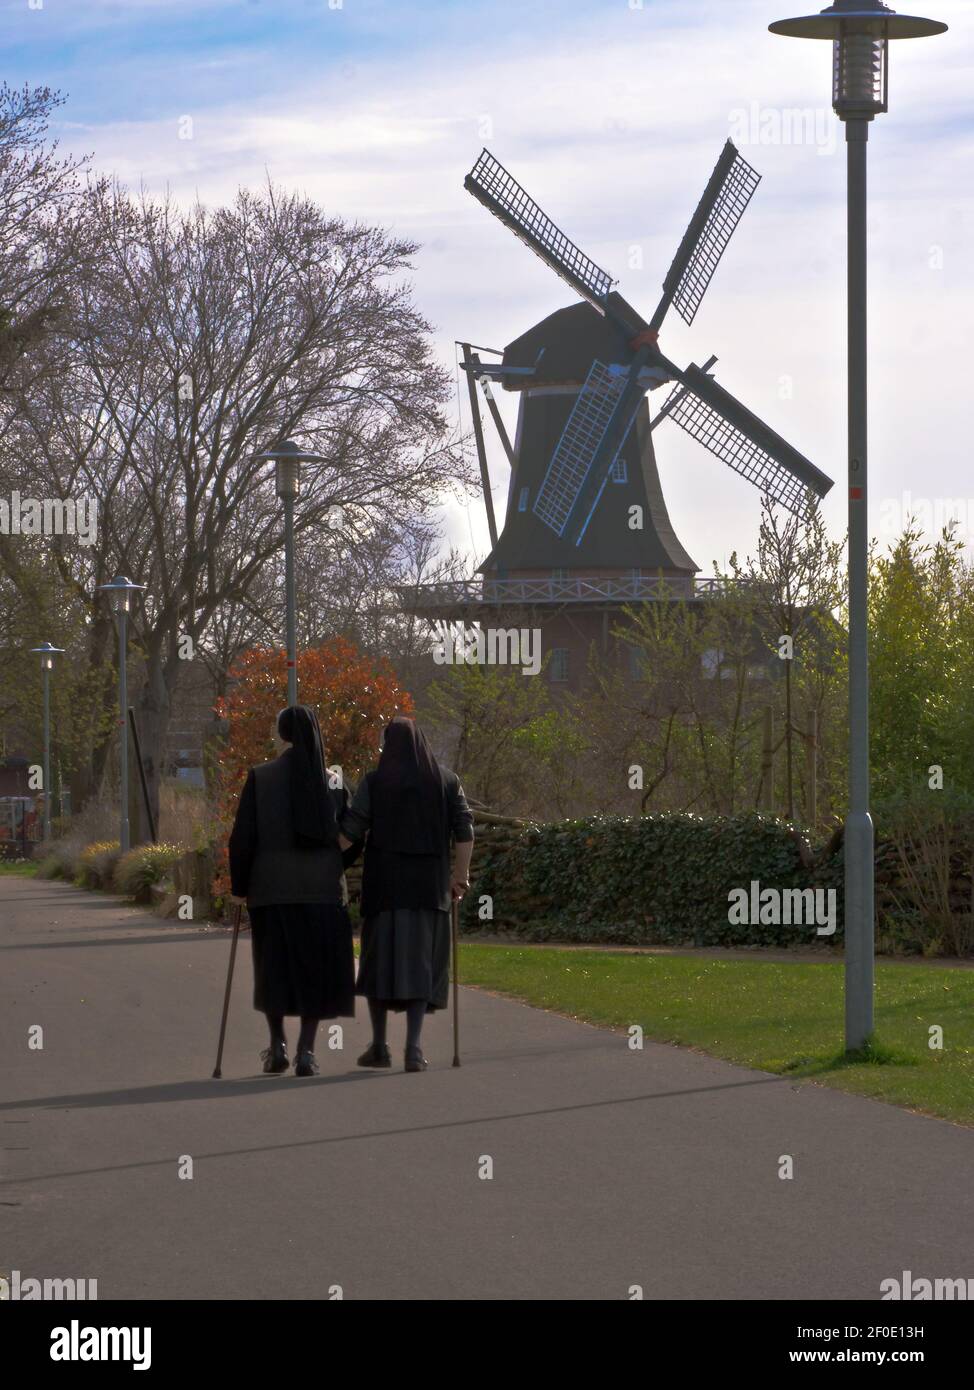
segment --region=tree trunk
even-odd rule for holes
[[[786,663],[785,676],[785,695],[786,699],[785,722],[786,774],[786,802],[787,818],[789,822],[794,820],[793,736],[792,712],[791,661]]]
[[[150,649],[146,658],[145,678],[138,710],[138,721],[149,799],[156,825],[159,826],[160,785],[164,769],[164,750],[170,724],[174,675],[158,650]]]
[[[89,670],[102,666],[111,672],[111,678],[106,680],[99,696],[92,695],[93,704],[90,715],[93,732],[90,748],[84,765],[76,771],[77,782],[72,781],[72,803],[75,810],[79,810],[91,795],[96,797],[101,794],[108,762],[117,737],[117,642],[114,625],[109,615],[98,615],[93,623],[88,653]]]

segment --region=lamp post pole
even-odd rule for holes
[[[296,634],[296,603],[294,547],[294,515],[295,497],[287,494],[282,497],[284,512],[285,562],[287,670],[288,680],[288,706],[297,705]]]
[[[121,786],[120,851],[124,855],[130,848],[130,834],[128,785],[129,779],[127,717],[128,702],[127,689],[127,610],[122,608],[118,614],[119,662],[118,671],[119,709],[119,734],[120,780]]]
[[[51,826],[50,806],[51,802],[50,771],[50,668],[46,663],[43,667],[43,778],[44,796],[43,839],[45,843],[50,840]]]
[[[849,796],[844,838],[845,876],[845,1037],[848,1051],[861,1048],[874,1031],[874,828],[870,810],[868,643],[868,487],[867,168],[869,121],[863,118],[846,121],[847,154],[848,406],[849,758]]]
[[[874,831],[869,805],[868,564],[867,462],[868,438],[867,227],[867,154],[870,121],[887,110],[889,40],[935,35],[946,31],[945,23],[897,14],[880,0],[838,0],[820,14],[779,21],[770,26],[772,33],[833,42],[833,106],[846,127],[847,155],[848,470],[849,678],[849,761],[848,808],[844,834],[845,892],[845,1038],[847,1052],[857,1051],[867,1043],[873,1031],[874,975]]]
[[[63,653],[63,649],[56,648],[48,642],[31,651],[41,657],[43,691],[43,794],[44,798],[43,837],[44,842],[49,842],[51,834],[51,802],[52,798],[50,778],[50,675],[53,668],[53,659],[55,655]]]
[[[256,458],[275,462],[275,490],[283,505],[284,521],[285,575],[285,635],[287,662],[288,706],[297,705],[298,691],[296,660],[296,594],[294,540],[295,502],[299,492],[300,480],[300,465],[304,462],[325,463],[325,456],[303,451],[293,440],[285,440],[271,450],[258,454]]]
[[[120,853],[125,854],[131,847],[130,828],[128,811],[129,795],[127,663],[127,618],[135,595],[144,590],[145,586],[135,584],[123,576],[118,576],[109,584],[98,586],[99,591],[106,592],[109,596],[112,608],[118,619],[119,651],[118,683],[119,697],[119,718],[120,816]]]

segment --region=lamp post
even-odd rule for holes
[[[869,807],[869,710],[867,599],[868,570],[867,461],[867,145],[870,121],[887,110],[889,40],[942,34],[948,26],[938,21],[897,14],[880,0],[839,0],[819,14],[779,21],[768,26],[778,35],[833,41],[833,107],[846,126],[848,201],[848,405],[849,661],[849,801],[844,840],[845,876],[845,1037],[848,1052],[862,1048],[873,1031],[874,922],[874,833]]]
[[[275,483],[277,496],[283,502],[284,514],[286,608],[286,641],[288,684],[288,705],[297,705],[296,637],[296,605],[294,559],[294,509],[299,490],[301,462],[326,462],[325,456],[302,451],[293,440],[285,440],[274,449],[257,455],[259,460],[272,460],[275,464]]]
[[[31,649],[32,653],[40,656],[43,681],[43,792],[44,798],[43,839],[49,842],[51,831],[50,744],[50,674],[53,668],[54,656],[63,653],[63,649],[56,648],[49,643],[45,643],[37,648]]]
[[[136,584],[123,576],[118,576],[110,583],[98,586],[98,591],[107,593],[113,610],[118,618],[119,652],[119,713],[121,804],[120,817],[120,851],[124,854],[130,849],[130,832],[128,810],[128,733],[127,729],[128,711],[127,682],[127,617],[132,608],[136,595],[144,590],[146,586]]]

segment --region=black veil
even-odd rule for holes
[[[371,822],[372,841],[379,848],[405,854],[441,854],[447,836],[446,813],[446,785],[443,773],[425,736],[413,719],[398,715],[385,728],[381,753],[377,768],[370,780]]]
[[[296,705],[281,710],[278,720],[278,732],[282,740],[292,745],[290,752],[292,821],[295,839],[300,846],[319,847],[331,845],[337,841],[338,829],[333,800],[329,793],[322,736],[315,711],[308,706]]]

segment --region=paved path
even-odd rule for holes
[[[100,1298],[321,1298],[337,1284],[347,1298],[626,1299],[633,1284],[648,1298],[878,1298],[880,1281],[908,1270],[925,1277],[974,1277],[974,1132],[861,1098],[769,1076],[658,1044],[631,1053],[623,1037],[478,992],[462,991],[464,1066],[452,1070],[450,1019],[438,1014],[428,1028],[426,1075],[361,1072],[352,1063],[368,1039],[363,1018],[346,1028],[344,1052],[318,1047],[323,1073],[310,1081],[257,1075],[263,1021],[250,1008],[249,936],[242,937],[223,1082],[210,1080],[228,950],[227,933],[174,926],[114,902],[57,884],[2,878],[0,887],[0,1274],[97,1278]],[[27,1049],[28,1028],[43,1024],[44,1050]],[[794,1156],[795,1179],[779,1179],[779,1156]],[[193,1180],[177,1176],[181,1155],[194,1158]],[[491,1181],[477,1176],[485,1155],[494,1162]]]

